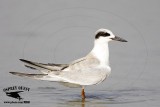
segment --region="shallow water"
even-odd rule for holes
[[[44,103],[50,102],[51,103],[52,101],[56,102],[56,105],[59,106],[79,106],[86,107],[90,106],[99,107],[114,106],[119,105],[128,106],[128,105],[132,107],[132,104],[140,104],[138,105],[144,104],[151,101],[155,101],[156,99],[152,98],[154,97],[154,94],[158,94],[158,91],[154,90],[136,89],[117,90],[104,90],[92,91],[86,92],[86,100],[84,101],[82,101],[78,92],[77,91],[73,92],[73,89],[63,90],[57,90],[57,91],[55,94],[54,91],[52,89],[44,88],[39,90],[41,91],[37,94],[41,95],[39,97],[47,98],[46,100],[47,102],[44,101]],[[56,94],[56,98],[56,99],[52,97]],[[149,106],[147,103],[146,106]],[[54,102],[53,104],[55,104]],[[46,92],[47,91],[49,92]]]
[[[100,89],[96,90],[92,89],[88,89],[86,86],[86,98],[85,100],[81,100],[80,91],[82,90],[79,88],[67,88],[62,86],[58,88],[56,87],[37,86],[35,87],[32,86],[30,90],[30,92],[26,92],[22,94],[20,94],[24,99],[25,100],[29,100],[30,102],[30,104],[3,104],[3,102],[0,104],[3,106],[15,105],[18,106],[25,106],[52,107],[68,107],[72,106],[81,107],[106,107],[112,107],[121,106],[125,107],[129,106],[131,107],[136,105],[150,107],[155,105],[158,104],[159,101],[158,100],[160,95],[159,90],[153,89],[135,88],[131,88],[116,90],[108,90]],[[3,98],[1,96],[2,101],[7,99],[10,100],[17,101],[4,95],[2,92]],[[50,85],[50,83],[47,84]]]
[[[152,103],[151,104],[147,102],[157,102],[156,101],[155,96],[159,96],[159,91],[157,90],[140,89],[136,88],[132,89],[114,90],[99,90],[93,91],[87,90],[86,94],[86,98],[84,102],[84,100],[81,100],[80,93],[80,89],[75,89],[77,88],[72,89],[68,88],[60,89],[53,87],[38,87],[36,88],[32,88],[32,90],[26,95],[22,95],[27,98],[24,98],[26,99],[28,98],[31,102],[29,105],[41,107],[42,106],[49,107],[53,106],[54,107],[68,107],[72,106],[81,107],[105,107],[120,106],[120,105],[124,107],[130,106],[131,107],[137,104],[140,106],[144,106],[148,107],[152,106]]]

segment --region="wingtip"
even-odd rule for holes
[[[14,72],[10,72],[8,73],[15,74],[15,72]]]
[[[30,63],[30,61],[23,59],[18,59],[23,62]]]
[[[23,59],[18,59],[21,61],[26,61]]]

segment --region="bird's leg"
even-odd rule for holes
[[[86,98],[84,88],[84,86],[82,86],[81,97],[83,101],[85,98]]]

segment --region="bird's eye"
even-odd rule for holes
[[[106,32],[105,35],[106,36],[110,36],[110,34]]]

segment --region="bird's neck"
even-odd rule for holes
[[[91,52],[94,56],[98,58],[98,59],[102,65],[109,65],[109,51],[108,42],[104,42],[96,41],[95,39],[94,46],[94,47]]]

